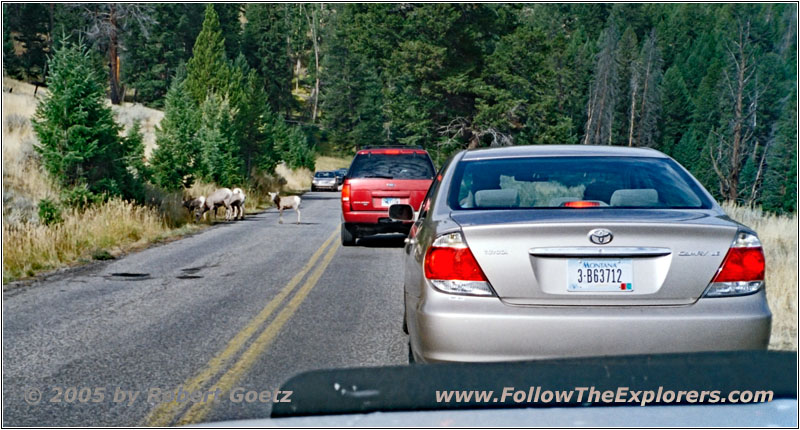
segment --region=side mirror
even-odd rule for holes
[[[414,221],[414,211],[411,205],[405,204],[394,204],[389,207],[389,216],[392,220],[399,221]]]

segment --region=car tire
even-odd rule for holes
[[[313,184],[311,187],[311,191],[313,192],[317,191],[317,189]]]
[[[345,223],[341,223],[341,242],[343,246],[351,246],[355,245],[356,239],[357,237]]]

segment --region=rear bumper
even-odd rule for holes
[[[763,290],[750,296],[700,299],[695,304],[684,306],[577,307],[557,306],[526,307],[506,305],[496,298],[464,297],[445,294],[428,288],[425,299],[417,304],[414,314],[416,320],[409,322],[412,346],[417,360],[427,362],[472,362],[509,361],[546,358],[709,351],[766,349],[770,338],[771,316]]]
[[[328,184],[315,184],[312,182],[313,187],[317,189],[337,190],[339,185],[338,183]]]
[[[355,229],[358,233],[363,234],[394,233],[392,232],[408,233],[413,222],[402,222],[389,219],[388,211],[355,211],[343,212],[342,217],[343,221],[350,227]]]

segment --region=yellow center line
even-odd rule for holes
[[[231,339],[223,350],[210,360],[202,371],[181,385],[185,391],[192,392],[199,390],[215,376],[221,372],[231,359],[235,357],[246,343],[315,265],[317,261],[324,251],[337,236],[338,231],[334,231],[331,235],[312,256],[307,263],[267,305],[238,333]],[[186,404],[173,401],[159,404],[151,412],[144,421],[143,426],[167,426],[175,419]],[[332,248],[337,249],[338,245]]]
[[[293,315],[317,283],[339,248],[337,243],[328,252],[323,260],[289,302],[242,355],[239,359],[219,380],[215,385],[216,389],[221,389],[223,393],[229,392],[234,386],[255,363],[276,337],[283,326]],[[178,426],[202,422],[212,408],[215,402],[200,402],[194,404],[178,422]]]

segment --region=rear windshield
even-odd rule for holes
[[[416,153],[406,154],[393,154],[368,153],[364,154],[357,154],[349,170],[348,178],[375,178],[398,179],[431,179],[434,175],[434,167],[429,157],[425,154]]]
[[[710,208],[712,204],[695,180],[685,173],[673,160],[665,158],[609,157],[537,157],[468,161],[459,164],[455,173],[448,199],[451,209],[554,208]]]
[[[330,178],[335,176],[333,172],[327,171],[323,172],[316,172],[315,177],[320,178]]]

